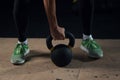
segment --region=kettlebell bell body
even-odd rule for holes
[[[52,42],[52,38],[53,37],[49,36],[46,41],[48,49],[52,50],[51,51],[51,59],[54,64],[59,67],[63,67],[67,65],[71,62],[73,56],[72,49],[70,49],[74,46],[75,42],[75,39],[73,35],[71,35],[73,34],[69,32],[65,32],[65,35],[68,39],[69,37],[69,44],[67,45],[63,44],[59,44],[54,47],[53,48]]]
[[[51,59],[54,64],[56,64],[56,66],[62,67],[67,65],[71,62],[73,54],[72,55],[72,51],[67,45],[61,44],[55,46],[53,51],[51,53]]]

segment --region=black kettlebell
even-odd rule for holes
[[[75,42],[75,38],[72,33],[68,32],[65,32],[65,37],[68,38],[69,38],[69,44],[67,45],[63,44],[59,44],[54,47],[53,46],[52,41],[53,39],[51,35],[47,37],[46,42],[48,49],[51,50],[51,59],[54,64],[59,67],[63,67],[67,65],[71,62],[73,54],[72,55],[72,51],[71,48],[74,47]]]

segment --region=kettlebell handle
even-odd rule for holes
[[[74,47],[75,42],[75,38],[72,33],[68,32],[65,32],[65,37],[68,38],[69,38],[68,48],[69,47],[71,48]],[[51,35],[49,35],[46,40],[46,44],[48,49],[51,50],[54,48],[52,42],[53,39]]]

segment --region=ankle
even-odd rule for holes
[[[27,40],[20,42],[22,41],[18,41],[18,44],[28,44],[28,40],[26,39]]]
[[[87,35],[83,34],[83,40],[84,40],[88,39],[93,40],[93,39],[92,35]]]

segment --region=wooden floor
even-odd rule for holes
[[[0,80],[120,80],[120,40],[107,40],[101,39],[103,40],[96,40],[102,47],[104,51],[104,57],[101,59],[96,59],[98,60],[88,58],[85,52],[84,52],[79,48],[81,40],[80,39],[76,39],[76,43],[74,48],[73,49],[74,57],[72,61],[67,67],[61,68],[55,66],[51,61],[50,56],[50,52],[47,48],[46,46],[45,39],[29,39],[29,46],[31,50],[30,54],[27,57],[28,61],[23,65],[19,66],[12,65],[10,62],[10,58],[17,41],[17,39],[15,38],[0,38]],[[60,43],[60,41],[53,41],[54,45]],[[66,44],[68,43],[68,39],[64,41],[61,42]]]

